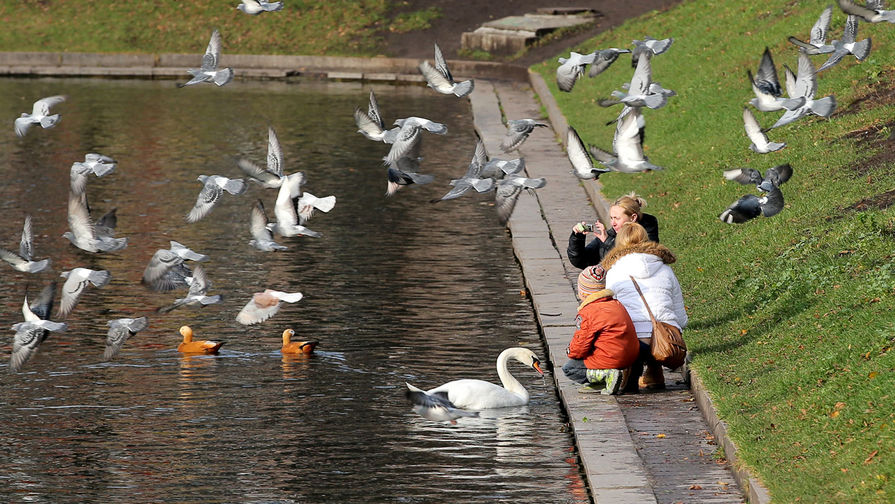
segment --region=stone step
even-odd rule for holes
[[[556,7],[539,9],[537,13],[531,13],[520,16],[510,16],[487,22],[472,32],[464,32],[461,36],[461,50],[483,50],[493,54],[505,55],[512,54],[522,51],[546,35],[559,29],[580,26],[595,23],[602,14],[595,10],[583,8]]]

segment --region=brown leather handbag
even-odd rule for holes
[[[653,314],[636,280],[631,276],[631,280],[634,286],[641,298],[650,317],[652,324],[652,335],[650,347],[653,358],[662,365],[671,369],[675,369],[683,365],[686,357],[687,348],[682,336],[680,329],[670,324],[658,321]]]

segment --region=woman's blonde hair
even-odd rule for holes
[[[637,216],[636,221],[640,221],[642,218],[642,208],[647,205],[646,201],[635,193],[631,192],[618,198],[613,202],[612,206],[617,206],[623,209],[625,214],[630,217],[635,215]]]
[[[643,226],[635,222],[627,222],[618,231],[616,236],[614,248],[618,248],[623,249],[649,240],[647,232]]]

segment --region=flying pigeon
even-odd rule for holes
[[[629,107],[630,111],[621,119],[617,121],[613,142],[614,155],[591,145],[589,149],[590,154],[604,165],[614,171],[629,173],[663,169],[662,167],[652,164],[644,154],[642,141],[643,137],[642,115],[638,107]]]
[[[395,125],[401,127],[388,154],[384,159],[388,164],[396,163],[398,159],[409,156],[418,145],[421,138],[420,130],[424,129],[434,134],[443,135],[447,134],[447,127],[443,124],[434,122],[425,118],[415,117],[402,118],[395,121]]]
[[[858,26],[858,22],[857,17],[850,14],[847,18],[842,37],[840,40],[833,40],[832,44],[834,50],[828,59],[816,72],[822,71],[838,63],[842,58],[848,54],[852,54],[856,57],[858,61],[863,61],[870,53],[872,40],[868,38],[860,41],[856,41]]]
[[[675,94],[674,92],[652,84],[651,59],[651,54],[647,49],[639,48],[634,51],[644,53],[638,59],[637,66],[627,89],[627,93],[613,90],[612,95],[617,99],[617,103],[622,103],[630,107],[645,107],[656,109],[663,107],[667,102],[667,97]]]
[[[750,69],[746,71],[756,97],[750,100],[750,104],[760,111],[766,112],[784,109],[793,110],[803,106],[805,101],[804,97],[792,97],[788,99],[782,98],[782,89],[780,85],[776,68],[768,48],[766,46],[757,74],[754,78]]]
[[[148,327],[148,321],[146,317],[138,318],[121,318],[108,321],[109,329],[107,335],[103,359],[108,361],[117,355],[125,342],[132,336]]]
[[[495,208],[497,212],[499,221],[502,225],[506,225],[513,211],[519,196],[523,190],[528,190],[532,192],[546,185],[546,178],[540,178],[535,179],[511,175],[498,182],[495,194]]]
[[[149,288],[156,291],[165,292],[178,288],[187,286],[186,278],[192,275],[191,269],[184,265],[184,261],[189,260],[199,262],[208,260],[208,256],[194,251],[176,241],[170,240],[170,249],[160,249],[155,252],[144,270],[141,282]]]
[[[207,296],[207,290],[209,286],[206,273],[201,265],[197,265],[193,270],[191,279],[188,279],[189,287],[189,291],[185,298],[176,299],[172,306],[160,308],[159,312],[166,313],[182,306],[205,306],[211,304],[219,303],[222,299],[221,295]]]
[[[811,29],[809,39],[807,43],[800,40],[793,36],[789,36],[788,40],[799,47],[803,51],[810,55],[825,54],[833,52],[835,48],[830,44],[826,44],[827,34],[831,19],[833,5],[829,5],[822,13]]]
[[[93,174],[98,177],[104,176],[114,170],[117,166],[117,162],[111,157],[95,153],[87,153],[83,162],[74,162],[71,167],[70,172],[70,185],[71,191],[77,194],[83,194],[86,189],[88,175]]]
[[[466,417],[478,417],[478,412],[463,410],[455,406],[449,401],[444,393],[440,393],[430,394],[410,384],[405,382],[408,390],[405,391],[405,395],[413,405],[413,411],[425,418],[432,421],[446,421],[456,425],[457,418]]]
[[[572,165],[574,174],[580,179],[598,179],[601,174],[611,171],[607,168],[596,168],[590,155],[586,149],[576,130],[570,125],[567,133],[567,156]]]
[[[279,188],[282,183],[284,175],[283,166],[283,156],[276,132],[273,128],[269,126],[268,131],[268,143],[267,164],[265,169],[248,160],[242,158],[237,160],[237,164],[242,171],[252,180],[258,183],[263,187],[268,188]]]
[[[70,314],[89,283],[98,288],[106,286],[109,282],[111,278],[111,274],[105,270],[92,270],[87,268],[77,267],[69,271],[63,271],[60,276],[67,279],[63,285],[59,309],[57,312],[57,317],[65,318]]]
[[[732,204],[718,216],[720,220],[727,223],[743,223],[762,215],[770,217],[780,212],[784,206],[784,198],[779,186],[788,180],[792,174],[792,167],[788,164],[776,166],[767,170],[764,177],[755,169],[738,169],[725,171],[724,175],[727,179],[736,181],[744,185],[755,184],[757,189],[765,193],[762,197],[749,194],[745,195]]]
[[[271,251],[285,250],[287,247],[277,243],[273,240],[273,236],[271,232],[268,228],[269,221],[266,214],[262,201],[259,199],[252,209],[250,225],[250,229],[253,239],[249,241],[249,244],[259,250],[268,252]]]
[[[570,92],[579,78],[583,73],[587,65],[592,64],[595,60],[597,53],[581,54],[571,50],[569,58],[558,57],[560,65],[556,71],[556,77],[557,85],[560,91]]]
[[[480,138],[477,142],[474,155],[468,166],[467,170],[463,177],[451,180],[450,185],[454,187],[447,193],[439,199],[431,201],[435,202],[453,199],[460,197],[471,189],[480,193],[488,191],[494,188],[495,183],[494,179],[482,176],[482,171],[487,158],[484,145]]]
[[[754,184],[759,191],[768,192],[774,187],[778,187],[790,179],[793,172],[791,165],[787,163],[788,164],[778,165],[767,170],[764,176],[757,170],[751,168],[728,170],[724,172],[724,177],[729,180],[732,180],[744,185]]]
[[[782,149],[787,144],[783,143],[769,142],[767,135],[762,130],[754,115],[748,107],[743,107],[743,117],[746,134],[751,142],[750,149],[755,152],[762,154],[776,151]]]
[[[508,160],[497,158],[492,158],[483,164],[481,176],[496,179],[500,179],[507,175],[517,174],[525,169],[525,162],[524,158],[519,158]]]
[[[417,168],[410,168],[402,167],[405,163],[413,167],[418,167],[418,163],[409,158],[401,158],[394,162],[389,164],[387,171],[387,178],[388,182],[387,187],[386,196],[392,196],[399,188],[409,185],[420,185],[429,183],[434,180],[434,176],[427,174],[422,174],[415,171],[406,171]]]
[[[817,87],[817,78],[815,70],[809,56],[803,52],[799,54],[798,74],[794,74],[789,68],[785,67],[787,78],[787,92],[791,98],[804,99],[804,103],[799,107],[785,112],[769,129],[776,128],[790,123],[810,113],[816,115],[827,118],[832,114],[836,106],[834,95],[815,100],[814,98]]]
[[[22,113],[20,117],[15,119],[14,124],[14,129],[17,136],[23,137],[33,124],[39,124],[45,129],[54,127],[59,122],[59,114],[50,115],[50,107],[56,105],[65,101],[67,97],[63,95],[42,98],[33,103],[32,114]]]
[[[70,231],[63,233],[64,237],[77,247],[88,252],[110,252],[122,250],[127,246],[127,238],[113,238],[116,219],[115,215],[116,209],[112,210],[102,217],[96,224],[90,220],[85,194],[79,195],[69,192],[68,219]]]
[[[595,77],[607,69],[615,62],[620,54],[631,53],[632,50],[612,48],[600,50],[595,51],[595,56],[588,72],[588,77],[592,78]]]
[[[843,12],[849,15],[855,15],[868,22],[874,23],[885,22],[895,23],[895,10],[887,10],[883,9],[884,0],[867,0],[865,6],[861,6],[850,0],[838,0],[838,4]]]
[[[356,108],[354,115],[356,124],[358,128],[358,132],[362,134],[367,138],[374,141],[379,141],[390,144],[394,142],[401,128],[397,127],[386,130],[373,90],[371,90],[367,113],[363,112],[360,108]]]
[[[8,369],[10,373],[15,373],[21,370],[22,366],[32,357],[41,343],[46,340],[50,332],[61,332],[67,330],[67,324],[55,322],[48,320],[55,297],[56,282],[53,281],[43,289],[36,300],[29,305],[26,294],[22,308],[24,322],[13,324],[12,329],[16,331],[13,342],[13,346]]]
[[[256,15],[265,12],[274,12],[283,9],[284,5],[282,1],[270,2],[266,0],[241,0],[241,3],[237,7],[237,9],[248,15]]]
[[[260,323],[270,318],[278,312],[282,301],[293,303],[297,302],[303,298],[303,294],[299,292],[291,293],[268,289],[266,289],[262,292],[254,293],[252,298],[242,309],[236,317],[236,321],[244,325],[250,325]]]
[[[318,197],[304,190],[297,201],[297,211],[299,218],[299,224],[304,224],[309,220],[316,210],[324,212],[328,212],[333,209],[336,202],[336,197],[332,195],[324,197]]]
[[[507,152],[517,149],[528,137],[535,127],[548,127],[548,125],[535,120],[527,119],[507,120],[507,132],[500,146],[502,151]]]
[[[276,222],[267,224],[267,229],[285,237],[304,236],[321,237],[320,233],[311,230],[299,224],[299,218],[296,201],[301,196],[300,186],[304,179],[302,172],[298,172],[287,176],[280,188],[278,194],[274,209],[274,213],[276,218]]]
[[[198,69],[191,68],[186,71],[194,77],[187,82],[182,84],[177,84],[178,88],[205,82],[212,82],[218,86],[222,86],[230,82],[233,78],[234,74],[232,68],[218,69],[221,49],[221,37],[219,32],[216,28],[213,32],[205,53],[202,59],[201,67]]]
[[[636,68],[638,64],[641,55],[658,55],[668,51],[674,40],[673,38],[657,39],[647,36],[642,40],[633,40],[632,42],[634,49],[632,52],[632,68]]]
[[[468,80],[456,83],[453,78],[440,49],[437,43],[434,44],[435,56],[435,65],[433,68],[426,60],[419,64],[419,70],[425,78],[429,87],[442,94],[452,94],[458,97],[463,97],[471,93],[474,87],[474,80]]]
[[[194,223],[208,215],[225,191],[233,195],[239,195],[245,192],[246,188],[245,182],[241,179],[230,179],[226,177],[218,175],[200,175],[197,179],[203,186],[192,209],[190,211],[186,218],[187,222]]]
[[[22,272],[31,273],[35,273],[45,270],[50,264],[50,259],[44,259],[37,261],[33,261],[33,246],[32,219],[30,215],[26,215],[25,218],[18,254],[8,250],[0,248],[0,258],[8,263],[15,269]]]

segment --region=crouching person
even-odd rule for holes
[[[606,395],[613,395],[618,393],[622,380],[622,371],[637,361],[640,346],[634,325],[624,306],[612,297],[614,292],[605,288],[605,272],[600,265],[586,267],[578,276],[578,292],[581,302],[576,320],[577,328],[567,349],[567,355],[570,359],[562,368],[567,378],[586,385],[578,391],[584,393],[598,392]]]

